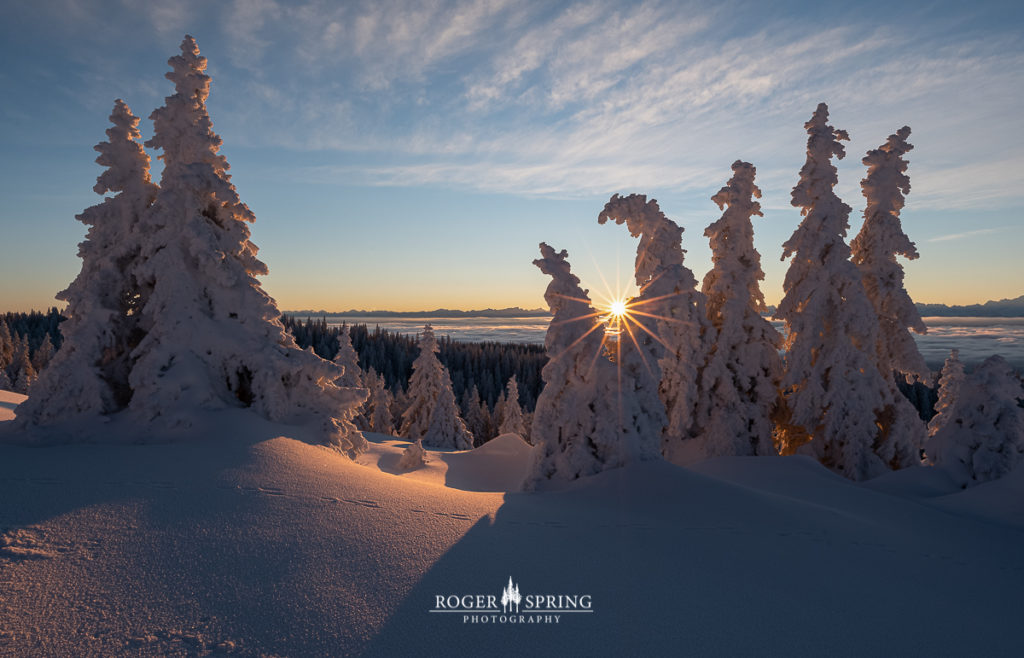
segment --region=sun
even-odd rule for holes
[[[605,326],[605,333],[609,338],[613,339],[622,333],[625,324],[630,318],[629,306],[627,300],[619,298],[611,301],[606,307],[606,313],[599,319]]]

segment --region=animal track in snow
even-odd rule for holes
[[[72,543],[56,540],[49,536],[44,529],[36,526],[27,526],[15,528],[2,528],[0,534],[0,566],[16,562],[31,560],[50,559],[67,555],[85,552],[98,546],[97,542],[91,541]]]
[[[367,507],[380,509],[381,505],[377,502],[372,500],[358,499],[351,499],[347,498],[343,501],[348,503],[362,506]]]

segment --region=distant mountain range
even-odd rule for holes
[[[418,311],[361,310],[353,309],[345,311],[307,310],[284,311],[289,315],[296,317],[327,316],[336,317],[382,317],[405,318],[533,318],[550,317],[550,312],[543,308],[530,309],[513,307],[500,309],[464,310],[442,309]],[[1024,317],[1024,295],[1015,298],[961,306],[954,305],[917,303],[916,307],[922,316],[956,317]],[[776,307],[772,306],[768,310],[770,315],[774,313]]]
[[[1013,299],[1004,299],[997,301],[989,301],[982,304],[977,304],[962,306],[950,306],[942,304],[929,304],[917,303],[916,306],[922,317],[932,316],[949,317],[953,316],[974,317],[1024,317],[1024,295]]]
[[[500,309],[465,310],[440,309],[421,311],[351,310],[336,312],[330,312],[323,310],[310,310],[284,311],[288,315],[296,317],[311,316],[350,317],[384,317],[407,318],[512,318],[535,317],[550,317],[550,312],[544,309],[524,309],[517,307]]]

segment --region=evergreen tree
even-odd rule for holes
[[[367,375],[370,397],[367,402],[368,409],[366,415],[368,422],[369,430],[382,434],[391,435],[394,430],[391,409],[393,399],[385,384],[384,378],[376,373],[374,369],[370,368]]]
[[[509,433],[516,434],[522,437],[526,434],[525,420],[522,409],[519,404],[519,391],[515,376],[512,376],[508,381],[504,403],[504,410],[502,419],[498,434],[505,434]]]
[[[1024,395],[1024,386],[1005,359],[997,355],[988,358],[965,379],[950,388],[945,397],[946,406],[937,418],[943,417],[942,422],[935,425],[935,431],[926,443],[926,455],[934,465],[944,469],[960,484],[965,487],[997,479],[1008,473],[1024,461],[1024,411],[1020,403]],[[948,374],[951,382],[955,376],[955,365]]]
[[[448,372],[437,358],[438,343],[430,324],[424,327],[420,340],[420,354],[414,362],[408,389],[409,405],[403,414],[403,420],[400,435],[412,441],[422,439],[427,446],[463,450],[472,448],[472,436],[467,430],[458,412]]]
[[[725,213],[705,230],[712,250],[713,269],[705,276],[702,291],[707,299],[707,314],[712,325],[713,347],[701,376],[701,396],[697,404],[698,422],[703,429],[701,442],[705,456],[775,454],[772,438],[774,426],[772,418],[780,403],[781,362],[778,351],[783,339],[762,315],[766,307],[759,283],[765,278],[753,240],[752,215],[761,216],[760,205],[755,199],[762,195],[754,182],[756,169],[749,163],[737,161],[732,164],[733,177],[712,199]]]
[[[487,439],[486,433],[487,429],[487,422],[485,417],[481,408],[482,403],[475,383],[471,388],[466,390],[463,395],[461,403],[462,412],[467,428],[474,436],[474,446],[482,445]],[[485,405],[482,409],[486,410]]]
[[[424,466],[428,460],[421,439],[417,439],[408,446],[403,452],[398,463],[398,469],[402,471],[410,471]]]
[[[496,400],[490,417],[491,421],[489,434],[486,436],[486,440],[490,440],[499,434],[504,418],[505,412],[506,397],[504,391],[498,395]]]
[[[132,352],[141,340],[140,311],[148,299],[149,286],[140,284],[136,276],[141,247],[140,218],[153,202],[158,188],[149,179],[150,160],[139,143],[138,120],[124,102],[118,99],[109,120],[114,125],[106,131],[109,140],[93,147],[100,154],[95,161],[107,169],[98,177],[94,191],[101,195],[112,192],[117,194],[87,209],[76,218],[90,227],[85,241],[80,244],[81,269],[75,280],[56,297],[69,303],[64,312],[68,319],[60,327],[65,341],[50,367],[43,372],[30,399],[16,410],[21,423],[45,424],[73,421],[84,416],[108,415],[126,408],[132,394],[128,376],[133,364]]]
[[[705,298],[696,288],[697,282],[691,270],[684,265],[684,251],[681,245],[682,228],[665,216],[655,200],[647,201],[646,195],[633,195],[626,197],[613,196],[597,219],[602,224],[609,220],[626,225],[631,235],[640,237],[635,264],[635,278],[641,294],[628,304],[629,318],[626,323],[627,338],[618,340],[619,359],[635,379],[637,389],[635,397],[644,415],[662,436],[662,452],[669,461],[682,461],[687,442],[699,434],[695,414],[698,397],[699,369],[706,359],[709,324],[705,310]],[[651,394],[651,378],[657,394]]]
[[[6,369],[10,364],[13,358],[13,337],[9,326],[5,320],[0,319],[0,369]]]
[[[157,198],[143,218],[144,240],[139,274],[143,287],[151,291],[141,312],[141,325],[147,334],[133,354],[137,359],[129,379],[134,392],[129,408],[146,420],[157,420],[174,425],[188,425],[194,409],[246,406],[270,419],[297,422],[320,421],[325,442],[359,451],[366,443],[350,421],[368,394],[364,389],[340,388],[333,383],[341,374],[335,365],[299,348],[283,326],[275,302],[262,289],[256,277],[268,273],[250,239],[248,224],[256,219],[231,185],[226,158],[218,153],[222,140],[214,133],[206,107],[211,82],[195,40],[186,35],[179,54],[168,61],[173,70],[165,76],[175,85],[175,93],[152,114],[155,135],[145,145],[162,150],[164,166]]]
[[[13,385],[7,374],[7,370],[13,359],[13,341],[9,327],[5,320],[0,317],[0,390],[4,390],[13,391]]]
[[[358,355],[353,347],[348,325],[342,326],[337,338],[338,348],[333,363],[343,368],[343,374],[334,381],[336,385],[343,388],[365,388],[371,396],[372,390],[369,385],[364,385],[364,376],[358,362]],[[357,411],[351,419],[356,428],[362,431],[370,429],[368,398],[367,402],[360,406]]]
[[[912,131],[906,126],[889,136],[885,144],[868,152],[862,161],[868,168],[867,177],[860,182],[867,203],[861,230],[851,244],[852,260],[859,267],[866,292],[874,307],[879,321],[879,328],[876,346],[879,371],[886,377],[895,372],[926,378],[929,371],[909,330],[923,335],[927,330],[914,303],[903,285],[904,271],[895,256],[901,256],[911,261],[920,257],[915,245],[903,231],[899,214],[905,204],[905,196],[910,190],[910,180],[906,173],[908,164],[903,156],[914,147],[906,141]]]
[[[362,370],[359,365],[357,353],[353,347],[348,325],[344,325],[338,335],[338,351],[332,362],[344,368],[344,373],[336,382],[339,386],[360,388],[364,386]]]
[[[807,159],[792,193],[792,205],[801,208],[802,222],[784,246],[783,259],[794,256],[784,281],[785,294],[776,314],[787,322],[784,386],[791,415],[779,432],[782,453],[790,453],[802,445],[825,465],[857,481],[873,477],[890,468],[903,468],[920,462],[914,437],[906,435],[907,428],[897,425],[895,382],[879,373],[874,356],[879,322],[862,284],[860,272],[850,260],[850,250],[844,240],[849,227],[848,218],[851,209],[836,196],[837,171],[830,158],[846,155],[841,141],[849,140],[847,133],[828,125],[828,107],[822,102],[805,125],[808,133]]]
[[[32,355],[32,363],[37,372],[39,372],[46,368],[54,357],[56,350],[50,337],[48,335],[44,336],[39,348]]]
[[[553,316],[544,342],[549,358],[542,372],[545,385],[538,399],[531,433],[535,446],[531,469],[523,485],[526,490],[542,488],[552,481],[568,481],[638,461],[658,458],[659,452],[657,431],[644,431],[638,424],[647,422],[630,391],[635,390],[633,381],[626,377],[620,378],[616,365],[604,357],[603,326],[578,278],[572,274],[565,250],[558,252],[543,242],[540,246],[542,257],[533,263],[552,278],[544,295]]]
[[[963,385],[966,378],[963,364],[959,359],[959,350],[953,349],[943,365],[938,381],[938,395],[935,407],[935,416],[929,421],[928,428],[929,436],[933,436],[940,431],[943,427],[951,422],[954,416],[954,404],[960,396],[960,389]]]
[[[492,438],[496,435],[496,431],[493,417],[486,401],[482,399],[479,405],[480,427],[480,432],[477,445],[481,445]]]
[[[30,388],[36,380],[37,374],[31,362],[29,351],[28,339],[18,334],[14,338],[12,348],[12,359],[6,370],[8,379],[11,385],[11,390],[17,393],[28,394]],[[21,405],[15,410],[20,409]]]

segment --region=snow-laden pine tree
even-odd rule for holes
[[[954,388],[954,397],[940,414],[945,417],[926,444],[926,455],[934,465],[948,471],[958,484],[966,487],[1000,478],[1024,462],[1024,410],[1020,405],[1024,392],[1021,379],[1001,356],[996,355],[987,359]]]
[[[349,327],[346,323],[341,329],[338,335],[339,348],[333,360],[334,364],[343,368],[343,374],[334,381],[336,385],[343,388],[366,388],[368,394],[372,395],[371,388],[364,383],[364,374],[358,362],[358,355],[352,344]],[[369,430],[370,425],[367,402],[363,402],[351,419],[356,428],[362,431]]]
[[[16,333],[12,343],[12,358],[6,372],[12,391],[22,394],[27,394],[30,388],[36,380],[37,374],[31,362],[28,338]],[[16,410],[20,409],[21,405]]]
[[[778,431],[783,455],[803,447],[827,466],[854,480],[869,479],[889,469],[902,468],[919,463],[919,444],[908,427],[893,423],[902,417],[895,412],[895,381],[880,374],[875,356],[879,323],[845,239],[851,209],[836,196],[837,170],[830,159],[846,155],[841,141],[848,140],[847,132],[828,126],[828,107],[822,102],[805,126],[808,133],[807,158],[792,194],[792,205],[801,208],[802,222],[784,246],[783,259],[793,257],[784,282],[784,295],[776,315],[787,322],[784,385],[790,417]]]
[[[7,370],[13,358],[13,341],[10,330],[5,320],[0,317],[0,390],[13,391],[13,385],[7,373]]]
[[[464,450],[472,448],[473,439],[459,415],[448,371],[436,356],[439,346],[431,325],[426,324],[419,340],[420,354],[413,363],[413,371],[408,386],[409,405],[403,414],[399,435],[412,441],[422,439],[425,445],[438,448]]]
[[[684,455],[690,451],[690,441],[701,432],[695,423],[699,381],[699,369],[705,360],[708,347],[706,340],[710,326],[705,311],[705,298],[696,288],[697,282],[691,270],[684,265],[684,253],[681,244],[682,228],[665,216],[655,200],[647,201],[645,194],[620,197],[616,193],[597,218],[602,224],[609,220],[626,225],[631,235],[640,238],[635,263],[635,279],[641,293],[628,304],[632,320],[626,322],[630,332],[620,337],[620,345],[635,345],[641,361],[635,374],[638,383],[637,400],[653,423],[661,422],[660,417],[665,414],[667,420],[662,423],[662,452],[669,461],[689,461]],[[660,406],[651,397],[646,377],[653,377]]]
[[[647,420],[639,417],[639,408],[633,395],[634,383],[625,376],[621,387],[617,367],[604,356],[603,325],[578,277],[572,274],[565,250],[558,252],[544,242],[540,246],[542,257],[533,263],[552,278],[544,294],[553,316],[544,341],[549,359],[542,372],[544,387],[537,401],[531,433],[534,446],[531,469],[523,485],[524,490],[538,490],[553,481],[568,481],[639,461],[657,459],[660,452],[657,428],[642,429]]]
[[[147,334],[133,354],[137,359],[129,378],[133,393],[129,409],[145,420],[187,426],[195,410],[247,406],[268,419],[298,423],[319,421],[326,442],[348,449],[360,450],[366,443],[350,421],[367,395],[366,390],[337,387],[334,382],[341,373],[335,365],[299,348],[284,327],[274,300],[263,291],[256,277],[268,272],[250,238],[248,223],[256,219],[231,185],[226,158],[218,153],[222,140],[214,133],[206,107],[210,86],[206,58],[201,56],[195,40],[187,35],[181,45],[181,54],[168,59],[172,70],[165,76],[175,85],[175,93],[153,112],[154,136],[145,145],[161,150],[164,164],[158,197],[143,218],[142,260],[138,272],[142,286],[151,291],[142,309],[141,325]]]
[[[110,116],[112,127],[106,130],[108,140],[93,147],[100,154],[95,161],[106,168],[93,188],[97,194],[116,193],[101,203],[88,208],[75,218],[90,227],[85,240],[78,246],[83,265],[75,280],[56,297],[69,303],[63,313],[68,319],[60,325],[64,341],[61,349],[33,387],[32,396],[16,410],[19,422],[42,425],[112,414],[125,408],[133,395],[128,376],[133,364],[132,352],[141,340],[140,312],[149,295],[148,286],[141,285],[136,276],[141,246],[140,218],[153,202],[157,191],[149,176],[150,161],[140,143],[139,121],[124,102],[118,99]]]
[[[474,446],[482,445],[489,437],[487,433],[488,421],[486,404],[481,401],[478,389],[475,382],[471,387],[465,390],[461,402],[462,415],[468,429],[474,437]]]
[[[933,436],[953,419],[953,405],[959,397],[959,392],[966,378],[963,362],[959,361],[959,350],[953,349],[943,365],[938,381],[938,391],[937,400],[934,408],[935,414],[928,424],[928,434]]]
[[[5,390],[10,390],[11,383],[7,377],[6,371],[12,360],[13,356],[13,338],[9,327],[5,319],[0,318],[0,373],[3,373],[3,378],[0,382]]]
[[[56,353],[56,349],[49,334],[45,334],[39,347],[32,355],[32,362],[34,367],[38,373],[47,368]]]
[[[348,325],[343,325],[338,335],[339,350],[333,360],[335,364],[344,368],[344,373],[335,381],[339,386],[359,388],[364,386],[362,370],[358,362],[358,355],[352,344],[350,333]]]
[[[698,425],[703,429],[699,441],[706,456],[776,454],[772,439],[774,427],[773,415],[778,411],[780,402],[781,360],[778,351],[783,338],[762,315],[767,309],[759,282],[765,278],[760,265],[760,255],[754,247],[752,216],[762,214],[757,200],[762,195],[754,180],[756,171],[754,165],[737,160],[732,166],[733,176],[711,199],[724,211],[722,217],[704,230],[711,246],[713,267],[704,278],[702,291],[707,300],[707,311],[712,327],[711,351],[701,375],[700,396],[697,406]]]
[[[371,367],[367,373],[367,385],[370,392],[370,396],[365,405],[367,408],[366,415],[369,430],[377,433],[389,435],[394,431],[391,409],[393,398],[386,386],[384,377],[380,375]]]
[[[509,378],[506,388],[504,410],[501,424],[498,430],[498,434],[505,434],[509,433],[516,434],[523,438],[527,434],[526,430],[524,414],[519,402],[519,390],[515,375]]]
[[[402,471],[411,471],[425,466],[428,460],[421,439],[417,439],[408,446],[403,452],[398,463],[398,469]]]
[[[930,373],[909,331],[924,335],[927,330],[916,307],[904,286],[904,270],[895,257],[901,256],[911,261],[920,257],[915,245],[903,231],[899,214],[905,204],[905,196],[910,190],[910,180],[906,173],[908,164],[903,156],[914,147],[906,141],[912,130],[905,126],[888,138],[885,144],[868,152],[861,162],[868,167],[867,176],[860,182],[866,203],[862,228],[851,244],[852,260],[859,267],[866,292],[874,307],[880,325],[876,345],[879,370],[887,377],[890,373],[912,374],[925,379]]]

